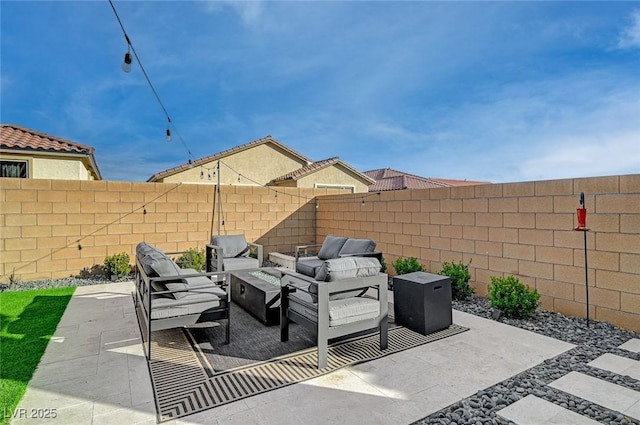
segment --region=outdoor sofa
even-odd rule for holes
[[[229,344],[230,332],[229,320],[230,302],[230,291],[226,289],[226,284],[229,280],[226,272],[203,272],[192,269],[182,269],[166,254],[157,248],[145,242],[141,242],[136,246],[135,305],[143,339],[146,344],[147,359],[151,360],[151,331],[160,330],[192,325],[198,323],[226,320],[226,339],[224,343]],[[182,254],[178,252],[169,254]]]

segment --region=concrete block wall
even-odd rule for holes
[[[212,232],[217,234],[218,218],[217,208],[214,216],[214,187],[210,185],[97,181],[82,181],[2,178],[0,184],[0,283],[8,283],[12,278],[23,281],[65,277],[78,274],[103,264],[106,256],[127,251],[133,264],[136,244],[144,240],[166,251],[179,251],[194,247],[203,248],[209,242]],[[221,187],[223,234],[246,234],[247,240],[265,245],[265,252],[276,251],[291,252],[296,244],[306,244],[315,240],[315,196],[330,193],[327,189],[278,188],[276,197],[276,190],[261,187],[227,185]]]
[[[640,332],[640,175],[516,183],[450,188],[383,192],[379,194],[340,194],[327,189],[277,188],[278,197],[273,189],[244,186],[222,186],[223,234],[244,233],[248,239],[265,245],[265,251],[292,252],[295,245],[321,242],[328,233],[375,239],[389,266],[398,256],[416,257],[432,271],[439,271],[443,261],[471,261],[472,283],[480,295],[485,295],[491,275],[514,274],[541,293],[544,308],[576,316],[586,316],[583,233],[574,231],[579,192],[585,192],[588,212],[587,224],[592,229],[587,233],[591,316]],[[105,256],[124,251],[133,257],[136,243],[145,240],[167,251],[178,251],[193,247],[203,248],[217,230],[213,186],[165,183],[15,179],[0,179],[0,283],[7,283],[12,277],[23,281],[70,276],[103,264]]]
[[[378,194],[329,196],[320,198],[317,214],[317,240],[322,241],[327,234],[372,238],[377,241],[388,265],[400,256],[417,258],[429,271],[438,272],[445,261],[471,262],[472,284],[480,295],[486,295],[491,276],[513,274],[539,292],[545,309],[581,317],[586,316],[586,298],[583,232],[574,231],[580,191],[585,193],[588,216],[587,248],[590,312],[590,317],[613,323],[625,328],[640,331],[640,175],[617,176],[501,184],[447,188],[382,192]]]

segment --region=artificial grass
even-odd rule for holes
[[[53,335],[71,297],[76,287],[62,287],[58,288],[0,293],[0,409],[3,414],[3,421],[7,421],[25,392],[28,383],[37,367],[49,341]]]

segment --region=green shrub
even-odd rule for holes
[[[406,258],[400,257],[392,263],[397,275],[401,275],[418,271],[425,271],[425,267],[418,262],[417,258],[413,257]]]
[[[205,253],[205,249],[190,248],[188,251],[184,252],[181,256],[176,259],[176,263],[178,264],[180,268],[187,268],[194,269],[201,272],[204,268],[206,263]]]
[[[491,283],[488,288],[490,302],[493,307],[502,311],[506,317],[527,319],[533,317],[537,308],[540,304],[540,296],[536,289],[532,290],[513,275],[503,277],[491,276]]]
[[[125,252],[121,252],[105,258],[103,267],[103,271],[108,278],[115,276],[118,278],[122,278],[130,274],[131,268],[129,263],[130,259],[129,255]]]
[[[453,262],[444,262],[441,271],[437,274],[448,276],[451,280],[452,298],[456,300],[462,300],[471,296],[476,291],[468,283],[471,277],[469,270],[470,260],[468,264],[463,264],[460,260],[457,264]]]
[[[383,256],[382,255],[380,259],[381,269],[381,273],[386,273],[387,267],[385,260]]]

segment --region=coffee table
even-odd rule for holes
[[[269,326],[279,324],[280,318],[280,281],[283,274],[275,268],[268,267],[259,269],[230,272],[231,300],[250,313],[264,324]]]

